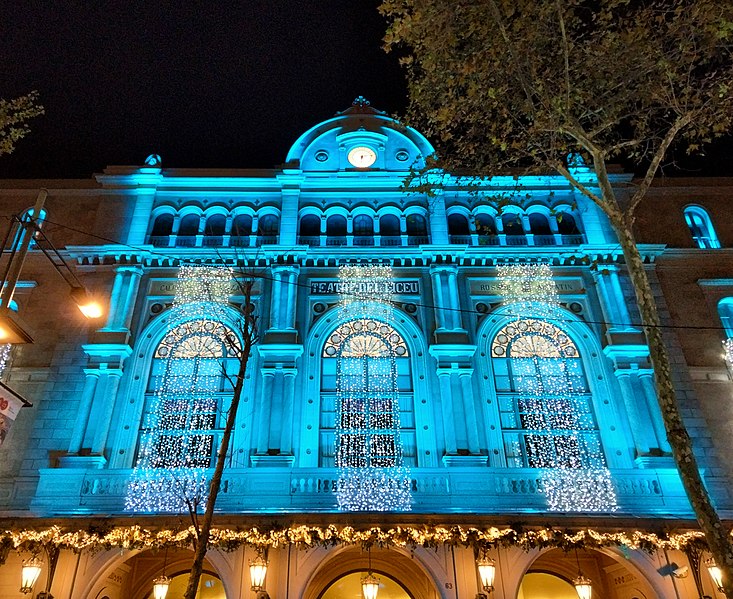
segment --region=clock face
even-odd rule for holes
[[[375,163],[377,157],[375,152],[371,149],[363,146],[358,146],[349,151],[347,158],[350,164],[358,168],[367,168],[371,166]]]

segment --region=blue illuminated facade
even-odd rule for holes
[[[673,463],[656,399],[654,378],[621,253],[604,214],[557,176],[498,176],[470,191],[450,176],[434,194],[407,193],[401,188],[410,168],[422,166],[433,149],[426,138],[358,99],[353,106],[303,133],[292,146],[282,167],[274,170],[208,171],[163,168],[158,157],[141,167],[108,167],[92,185],[51,188],[47,221],[60,224],[53,232],[90,289],[108,298],[109,313],[99,328],[59,330],[43,312],[44,262],[33,250],[17,299],[20,310],[55,331],[34,356],[32,348],[19,348],[5,378],[36,405],[25,410],[0,449],[5,464],[0,481],[0,510],[35,517],[133,517],[125,509],[125,497],[167,352],[194,324],[171,311],[179,263],[224,263],[256,274],[253,303],[261,334],[251,359],[216,511],[235,521],[238,516],[338,514],[335,493],[336,365],[325,350],[335,333],[350,325],[348,313],[339,309],[338,265],[372,262],[392,266],[395,286],[389,323],[406,352],[396,362],[402,458],[411,475],[412,518],[419,523],[424,514],[509,521],[538,515],[564,525],[580,517],[603,524],[608,515],[549,514],[542,484],[543,471],[528,453],[527,435],[510,366],[497,353],[497,339],[515,319],[499,291],[497,264],[540,262],[550,264],[562,307],[549,323],[575,350],[576,387],[593,425],[588,434],[600,447],[617,495],[617,516],[665,521],[693,517]],[[217,412],[202,418],[203,452],[196,466],[212,466],[231,391],[223,376],[215,382]],[[700,453],[707,485],[725,514],[732,508],[727,475],[713,449]],[[676,382],[690,404],[686,409],[700,447],[714,448],[711,433],[682,378]],[[696,246],[712,249],[721,246],[709,218],[692,231]],[[666,255],[662,240],[639,246],[650,269]],[[230,300],[232,319],[222,316],[224,326],[236,329],[235,311],[245,300],[235,287]],[[354,150],[373,152],[368,167],[355,161]],[[29,195],[32,186],[5,195],[17,204]],[[88,222],[97,239],[68,229]],[[595,180],[580,164],[576,175],[589,187]],[[611,175],[618,187],[630,182],[629,174]],[[65,307],[52,307],[53,319],[64,319]],[[660,597],[669,589],[649,583]],[[683,218],[698,217],[701,211],[686,210]],[[722,302],[728,329],[730,303]],[[432,597],[450,596],[441,585]]]

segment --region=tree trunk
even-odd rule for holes
[[[194,560],[191,568],[189,581],[183,599],[195,599],[199,582],[203,568],[203,562],[207,553],[214,510],[220,486],[231,436],[234,427],[245,378],[245,373],[251,350],[251,337],[250,324],[245,324],[247,328],[244,332],[243,346],[231,404],[220,446],[217,453],[217,459],[214,473],[211,479],[204,517],[198,535]],[[243,318],[243,322],[250,323],[246,314]]]
[[[682,482],[699,524],[705,535],[708,546],[717,564],[722,570],[726,597],[733,599],[733,547],[728,529],[720,520],[702,479],[692,447],[692,443],[680,413],[671,377],[671,367],[667,348],[663,338],[659,314],[649,280],[631,230],[625,224],[613,223],[623,251],[628,271],[634,287],[646,338],[649,346],[651,362],[654,370],[658,399],[667,435]]]

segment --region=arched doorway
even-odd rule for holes
[[[318,599],[362,599],[361,580],[368,573],[368,571],[348,573],[333,581]],[[379,586],[379,599],[414,599],[397,581],[386,575],[381,573],[374,573],[380,581]]]
[[[553,574],[538,572],[525,574],[516,599],[577,599],[577,594],[572,584],[566,580]]]

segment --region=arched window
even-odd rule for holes
[[[496,334],[491,347],[492,364],[498,398],[505,453],[508,467],[546,467],[579,468],[593,466],[587,460],[602,454],[598,430],[592,410],[590,393],[578,348],[569,336],[554,324],[542,320],[526,319],[507,324]]]
[[[374,233],[374,226],[372,218],[367,215],[356,215],[353,220],[353,232],[355,236],[372,236]]]
[[[725,297],[718,304],[718,311],[721,322],[725,330],[726,337],[733,338],[733,297]]]
[[[447,216],[448,224],[448,230],[449,234],[452,238],[457,236],[460,237],[465,237],[471,234],[470,232],[468,220],[463,214],[454,213]]]
[[[478,237],[479,245],[494,245],[498,243],[498,239],[496,236],[496,226],[494,218],[491,214],[481,213],[475,216],[475,226]]]
[[[581,232],[577,224],[575,217],[569,212],[562,211],[557,213],[556,218],[559,233],[563,235],[581,235]]]
[[[237,372],[239,347],[236,335],[225,325],[203,320],[194,320],[180,324],[165,335],[154,352],[145,398],[145,405],[139,436],[138,463],[151,468],[206,468],[212,465],[224,426],[226,415],[232,394],[232,382]]]
[[[515,213],[506,213],[501,216],[503,227],[503,233],[509,236],[521,236],[525,234],[522,223],[522,219],[520,215]]]
[[[333,215],[328,217],[326,222],[327,244],[335,246],[346,245],[347,223],[346,218],[340,215]]]
[[[721,246],[709,215],[705,209],[699,206],[687,206],[684,211],[685,219],[697,247],[705,249],[713,249],[720,248]]]
[[[392,214],[388,214],[381,217],[379,221],[380,225],[380,236],[396,237],[401,236],[400,221],[398,217]]]
[[[34,208],[28,208],[20,217],[21,223],[28,223],[32,220],[34,220]],[[21,226],[17,230],[13,244],[14,247],[19,247],[25,235],[25,229]],[[47,216],[47,212],[45,209],[41,209],[39,217],[35,221],[36,226],[40,229],[43,228]],[[36,245],[35,239],[41,236],[36,230],[32,235],[29,247],[32,248]]]
[[[183,217],[180,222],[176,242],[177,246],[183,246],[187,247],[195,245],[196,237],[198,235],[200,218],[195,214],[190,214]]]
[[[392,415],[399,408],[399,426],[404,466],[416,466],[416,450],[412,374],[409,350],[401,334],[388,324],[379,320],[361,318],[341,324],[326,340],[322,353],[321,388],[320,461],[321,467],[334,467],[336,452],[340,449],[335,446],[335,432],[337,415],[351,420],[340,422],[342,443],[349,444],[351,450],[355,445],[364,446],[364,452],[350,451],[351,456],[363,453],[368,464],[351,464],[355,467],[369,466],[382,467],[393,466],[395,456],[384,454],[384,448],[398,444],[383,442],[395,429]],[[376,445],[382,448],[380,455],[372,455],[369,450],[373,443],[358,429],[373,429],[384,428]],[[346,410],[337,405],[339,390],[344,391],[343,385],[348,386],[348,398],[353,404]],[[396,399],[398,406],[391,405]],[[375,426],[380,421],[384,426]]]
[[[551,235],[552,233],[547,217],[540,213],[532,213],[528,216],[531,233],[535,235]]]
[[[230,245],[240,247],[248,247],[250,243],[250,238],[252,231],[252,217],[247,214],[240,214],[235,217],[232,224],[230,239]]]
[[[171,236],[174,218],[173,214],[167,213],[163,213],[156,217],[151,230],[151,237],[166,237]]]
[[[226,222],[226,217],[221,214],[216,214],[209,217],[206,222],[204,231],[204,235],[209,236],[223,236],[225,232]]]
[[[260,244],[275,244],[277,241],[279,230],[279,218],[273,214],[267,214],[260,217],[258,223],[258,228],[257,232],[258,236],[258,240]]]
[[[418,245],[424,243],[428,243],[428,237],[427,222],[424,216],[417,214],[411,214],[406,217],[406,230],[408,237],[408,243],[411,245]]]
[[[299,224],[299,236],[315,237],[320,236],[321,219],[318,215],[308,214],[301,217]]]

